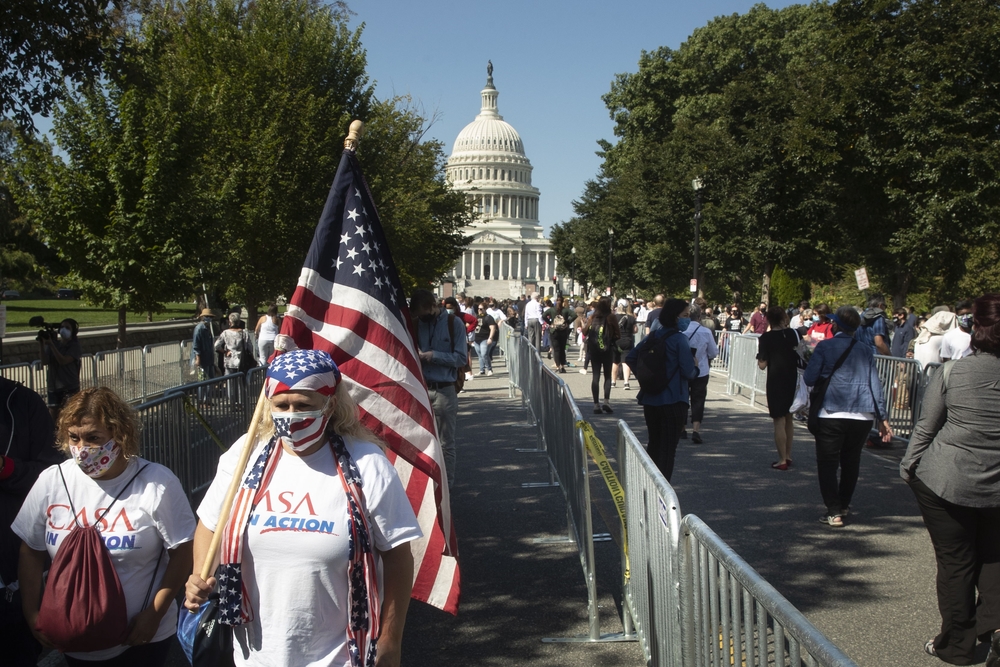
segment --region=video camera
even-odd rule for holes
[[[29,319],[29,326],[40,328],[35,340],[39,342],[54,341],[57,339],[60,326],[61,325],[46,323],[43,316],[35,316]]]

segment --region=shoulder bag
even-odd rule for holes
[[[846,350],[842,354],[836,362],[829,376],[817,380],[810,393],[810,403],[808,419],[808,429],[813,435],[817,435],[819,430],[820,422],[819,414],[822,409],[825,396],[829,383],[833,375],[842,365],[850,353],[853,346],[857,343],[857,339],[852,339]]]

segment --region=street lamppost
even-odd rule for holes
[[[609,296],[613,296],[613,246],[614,230],[610,228],[608,229],[609,237],[609,261],[608,284],[608,290]]]
[[[575,294],[575,285],[576,251],[575,245],[571,249],[571,261],[570,276],[571,280],[570,291],[571,295]]]
[[[696,178],[691,181],[695,196],[694,231],[693,278],[691,282],[690,289],[692,296],[692,304],[697,295],[698,289],[698,279],[700,235],[701,207],[701,202],[700,193],[703,188],[703,182],[700,178]]]

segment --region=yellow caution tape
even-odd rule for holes
[[[186,394],[182,394],[182,398],[185,410],[190,414],[194,415],[201,425],[206,431],[211,438],[224,453],[226,448],[219,436],[214,431],[209,423],[191,400],[190,396]]]
[[[582,420],[576,423],[581,430],[587,450],[600,471],[609,490],[616,507],[622,525],[622,545],[625,556],[624,576],[627,581],[630,577],[630,565],[628,551],[628,542],[625,512],[625,496],[624,491],[606,455],[604,447],[589,422]]]

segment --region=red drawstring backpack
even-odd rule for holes
[[[146,466],[143,466],[121,490],[93,525],[80,526],[71,497],[69,503],[76,524],[57,551],[52,563],[36,623],[36,629],[44,634],[61,652],[89,652],[111,648],[122,644],[127,637],[128,623],[126,598],[113,562],[96,526],[108,513],[116,501]],[[69,491],[60,466],[59,472],[68,496]]]

